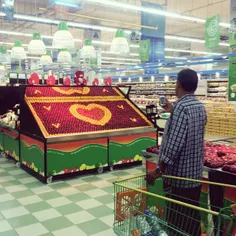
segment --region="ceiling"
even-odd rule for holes
[[[48,0],[15,0],[15,14],[31,15],[47,19],[54,19],[70,21],[92,25],[97,25],[108,26],[118,28],[123,28],[132,29],[132,27],[128,26],[123,23],[141,24],[141,17],[140,12],[131,11],[121,8],[117,8],[106,6],[98,2],[96,3],[92,3],[88,0],[83,1],[83,8],[73,12],[74,13],[106,19],[118,21],[118,23],[113,23],[102,20],[94,20],[68,15],[66,7],[60,7],[58,10],[65,13],[60,13],[53,11],[43,11],[38,8],[48,8]],[[146,1],[160,4],[167,8],[168,12],[195,17],[203,19],[219,14],[221,18],[221,22],[229,23],[230,9],[230,0],[152,0]],[[204,23],[198,23],[184,20],[167,18],[166,21],[166,35],[171,35],[194,38],[200,39],[204,39]],[[28,33],[40,32],[43,35],[48,35],[53,36],[57,29],[57,26],[44,23],[26,21],[14,19],[14,21],[10,23],[5,20],[1,16],[0,21],[0,28],[5,31]],[[183,49],[198,51],[210,51],[205,48],[204,43],[197,43],[175,40],[166,39],[166,48]],[[5,34],[0,34],[0,42],[14,42],[16,39],[20,39],[25,44],[29,43],[30,38]],[[83,39],[84,31],[83,29],[75,28],[70,27],[70,31],[76,39]],[[111,42],[114,36],[114,32],[110,32],[102,30],[101,35],[101,40],[107,42]],[[126,3],[138,6],[142,4],[140,0],[118,0],[119,3]],[[228,53],[229,47],[225,46],[219,46],[213,51],[223,53]],[[221,27],[221,34],[222,38],[227,39],[228,35],[228,29]],[[180,52],[167,51],[166,55],[178,57],[182,55]],[[132,55],[128,58],[137,58],[138,48],[131,48]],[[103,45],[101,50],[109,52],[110,45]],[[82,43],[77,42],[75,46],[79,47]],[[109,57],[113,55],[105,55]],[[189,55],[194,56],[194,54]]]

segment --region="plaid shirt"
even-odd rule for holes
[[[207,120],[206,112],[202,103],[196,99],[195,95],[186,95],[178,100],[174,107],[173,112],[167,122],[164,133],[160,153],[160,161],[163,161],[166,165],[165,174],[173,176],[176,176],[194,179],[201,179],[203,170],[204,158],[204,139],[205,127]],[[192,188],[198,186],[198,183],[166,179],[165,181],[170,185],[181,188]]]

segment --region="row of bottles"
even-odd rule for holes
[[[152,214],[150,210],[145,210],[144,214],[137,214],[133,216],[131,213],[127,214],[125,219],[124,230],[127,233],[124,235],[131,236],[129,235],[136,236],[168,236],[166,232],[161,228],[161,223],[160,219],[156,216]]]

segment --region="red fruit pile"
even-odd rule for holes
[[[205,144],[205,161],[204,165],[211,168],[219,168],[224,167],[222,168],[226,171],[232,172],[234,172],[234,169],[233,167],[232,170],[226,166],[231,166],[231,165],[236,167],[236,148],[229,146],[217,144],[209,143],[210,142],[206,143]]]
[[[105,87],[101,86],[97,87],[67,87],[59,86],[60,90],[72,90],[75,92],[66,95],[57,91],[52,88],[59,88],[57,87],[42,87],[36,86],[34,87],[27,87],[26,90],[26,96],[29,97],[40,97],[44,98],[59,97],[66,97],[85,96],[103,96],[101,97],[108,96],[116,97],[120,96],[117,89],[112,87]]]
[[[148,147],[146,150],[148,152],[158,154],[159,152],[160,146],[159,145],[157,146]]]
[[[63,134],[68,134],[94,132],[132,128],[141,127],[151,127],[147,120],[138,113],[131,107],[127,101],[122,100],[120,101],[101,101],[91,102],[85,101],[77,102],[56,102],[46,103],[31,102],[32,107],[34,113],[36,113],[45,128],[50,135]],[[97,110],[96,114],[91,110],[85,110],[77,109],[77,113],[81,115],[84,119],[80,119],[70,113],[70,107],[77,104],[87,106],[92,103],[95,103],[99,105],[103,106],[109,110],[112,115],[108,122],[104,125],[95,125],[90,122],[86,122],[85,118],[89,118],[93,120],[100,120],[106,115],[102,110],[101,112]],[[130,119],[131,118],[135,118],[135,121]],[[123,109],[118,108],[122,107]]]

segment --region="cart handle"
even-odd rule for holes
[[[220,183],[207,181],[201,180],[192,179],[188,178],[173,176],[165,175],[160,176],[162,177],[172,179],[178,180],[189,181],[199,183],[213,185],[224,187],[235,188],[236,190],[236,186],[234,185]],[[144,177],[147,175],[145,174],[139,174],[141,175],[137,175],[129,178],[119,180],[114,182],[115,183],[120,183],[126,181],[132,180],[140,177]]]

